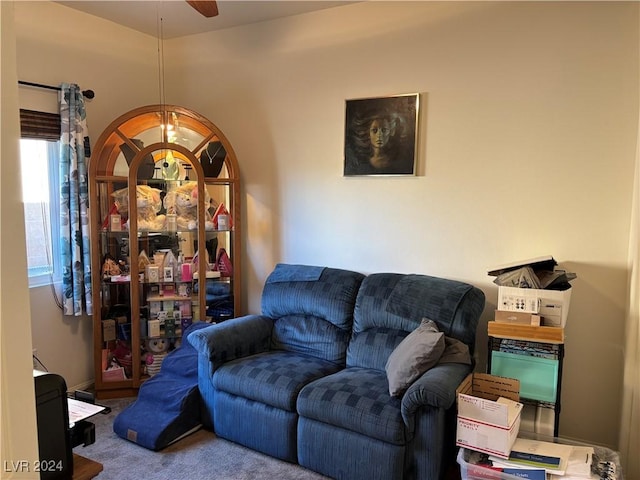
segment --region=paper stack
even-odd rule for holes
[[[570,445],[561,444],[521,438],[517,438],[513,445],[511,452],[508,459],[504,459],[492,456],[489,457],[494,466],[504,467],[534,469],[544,469],[547,473],[557,475],[565,475],[574,447]]]

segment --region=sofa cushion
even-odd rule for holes
[[[432,320],[423,319],[421,325],[403,339],[390,355],[385,366],[389,385],[389,393],[393,396],[401,396],[411,384],[423,373],[437,364],[445,348],[445,341],[444,334],[440,332]]]
[[[384,371],[386,362],[390,354],[407,335],[407,331],[382,327],[377,328],[373,328],[360,332],[354,332],[348,346],[347,353],[347,365],[350,367],[372,368]]]
[[[296,399],[301,389],[308,383],[316,379],[336,372],[340,367],[334,363],[311,356],[284,351],[269,351],[229,362],[218,369],[214,374],[212,379],[213,385],[216,389],[251,400],[288,411],[295,411]]]
[[[424,316],[433,320],[445,335],[463,341],[473,352],[477,323],[484,306],[484,295],[481,290],[462,282],[423,275],[407,275],[392,273],[376,273],[365,277],[358,293],[354,315],[353,333],[347,352],[347,367],[356,366],[383,370],[389,356],[402,338],[419,326],[421,320]],[[375,337],[376,355],[371,355],[366,346]]]
[[[274,327],[271,340],[271,349],[292,351],[297,353],[310,355],[344,365],[346,357],[346,351],[351,331],[342,329],[323,319],[310,315],[290,315],[277,319],[274,323]]]
[[[263,315],[275,319],[291,315],[306,315],[318,317],[330,322],[340,329],[351,330],[355,300],[364,275],[356,272],[338,269],[296,265],[278,264],[274,270],[266,280],[261,301]]]
[[[331,268],[300,265],[278,264],[266,281],[262,297],[262,314],[275,320],[271,343],[271,348],[311,355],[330,361],[345,365],[347,343],[352,329],[355,300],[364,275],[356,272]]]
[[[297,409],[299,416],[308,418],[397,445],[404,445],[408,440],[400,408],[401,404],[399,399],[389,395],[386,374],[382,371],[354,367],[343,370],[310,383],[302,389],[298,398]]]
[[[471,285],[457,281],[414,274],[404,276],[398,281],[389,298],[386,307],[388,312],[403,318],[419,321],[424,317],[436,320],[443,329],[447,329],[453,321],[456,313],[466,293],[473,289]]]

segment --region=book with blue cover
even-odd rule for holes
[[[546,469],[510,468],[502,468],[503,473],[530,480],[546,480]]]
[[[568,462],[573,450],[573,446],[564,444],[526,439],[518,437],[513,445],[508,459],[490,457],[496,466],[521,468],[523,467],[543,469],[548,473],[559,475],[564,475],[567,468]]]
[[[544,468],[556,469],[559,468],[561,462],[561,458],[557,457],[527,452],[512,450],[508,460],[514,462],[537,466]]]

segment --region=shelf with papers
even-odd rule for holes
[[[495,322],[489,322],[487,370],[492,375],[518,379],[520,383],[520,400],[524,405],[521,426],[521,431],[528,431],[557,437],[559,430],[561,403],[561,392],[564,352],[564,343],[559,343],[516,336],[495,335],[495,331],[490,328]],[[505,324],[511,327],[522,327],[522,325]]]

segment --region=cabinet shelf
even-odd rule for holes
[[[137,233],[138,238],[158,236],[169,236],[182,234],[195,233],[199,232],[197,227],[193,229],[179,229],[168,231],[170,230],[143,230],[139,229]],[[112,230],[103,228],[100,232],[103,235],[115,238],[126,238],[130,235],[128,230]],[[228,229],[205,229],[206,235],[212,237],[217,234],[232,233],[236,231],[233,227]]]
[[[166,105],[153,105],[133,110],[113,121],[98,138],[89,163],[89,201],[92,260],[94,351],[95,382],[97,398],[114,398],[135,393],[145,379],[158,370],[148,373],[145,361],[147,344],[152,340],[164,340],[171,351],[191,322],[217,322],[240,315],[241,218],[239,169],[233,149],[224,135],[214,124],[200,114],[182,107]],[[217,251],[224,248],[233,264],[233,277],[206,278],[209,263],[215,263]],[[230,228],[214,229],[213,214],[220,203],[230,212]],[[217,166],[199,160],[213,146],[222,153]],[[211,279],[225,286],[217,289],[214,300],[206,290]],[[186,267],[184,281],[178,258],[189,264],[194,257],[205,260]],[[164,126],[169,124],[177,131],[175,139]],[[158,269],[146,269],[148,261]],[[140,257],[143,251],[149,260]]]
[[[187,297],[176,295],[172,295],[170,296],[148,296],[146,300],[149,302],[175,301],[192,301],[196,300],[197,302],[197,297]]]

